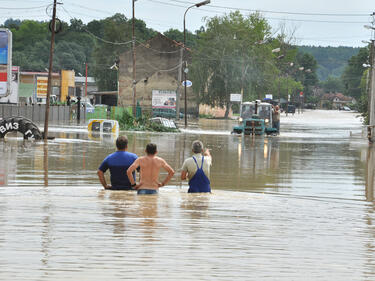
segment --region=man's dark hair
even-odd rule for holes
[[[152,143],[150,143],[146,145],[146,153],[149,155],[155,155],[157,151],[157,147],[156,144]]]
[[[128,140],[126,136],[119,136],[116,141],[116,146],[118,150],[123,150],[127,148],[128,144]]]

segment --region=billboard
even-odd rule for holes
[[[11,57],[12,59],[12,33],[7,29],[0,29],[0,97],[6,96],[10,94],[10,85],[12,74],[11,70],[12,62]]]
[[[176,91],[164,90],[152,90],[152,108],[168,108],[175,109],[176,107]]]
[[[18,103],[19,89],[19,75],[20,67],[18,66],[12,66],[12,76],[10,84],[10,94],[6,96],[0,97],[0,103],[7,103],[16,104]]]
[[[47,97],[48,81],[48,77],[44,76],[38,76],[37,79],[37,98],[45,98]]]
[[[73,70],[61,70],[61,101],[66,101],[66,97],[69,96],[74,96],[75,82],[75,71]]]

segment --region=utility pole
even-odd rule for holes
[[[50,98],[52,86],[52,80],[53,60],[53,56],[54,46],[55,34],[56,14],[56,8],[57,0],[54,0],[53,9],[52,21],[51,28],[51,33],[50,54],[49,59],[48,80],[47,92],[46,103],[45,117],[44,128],[44,136],[43,134],[44,141],[46,141],[48,136],[48,126],[49,116]]]
[[[133,80],[132,84],[133,96],[133,116],[136,117],[136,58],[135,39],[135,1],[137,0],[132,0],[132,46],[133,68],[132,73],[133,71]]]
[[[286,109],[285,113],[286,111],[286,116],[288,116],[288,112],[289,100],[289,96],[288,81],[288,71],[286,74],[286,84],[287,100]]]
[[[375,132],[375,57],[374,53],[375,45],[375,40],[371,40],[371,55],[370,53],[371,60],[370,65],[371,63],[371,79],[370,90],[370,94],[369,109],[368,107],[369,113],[369,121],[371,136],[370,141],[373,142],[375,141],[374,130]]]
[[[182,47],[181,47],[180,52],[180,58],[179,63],[180,67],[178,69],[178,84],[176,96],[176,119],[179,120],[180,118],[180,99],[181,95],[180,91],[182,80],[183,61],[184,48]]]
[[[185,11],[183,24],[184,36],[184,40],[183,44],[184,48],[184,114],[184,125],[186,129],[187,127],[187,74],[188,68],[187,70],[186,52],[185,47],[186,49],[186,22],[185,20],[187,11],[192,7],[196,6],[194,5],[190,7]]]
[[[87,80],[88,73],[88,70],[87,61],[85,64],[85,97],[87,97],[87,82],[88,78]]]

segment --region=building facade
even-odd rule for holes
[[[156,96],[164,95],[166,106],[173,107],[183,113],[185,112],[184,105],[185,96],[184,95],[184,87],[182,86],[183,76],[183,44],[174,41],[159,33],[159,34],[144,43],[139,43],[136,47],[136,101],[142,108],[149,109],[159,106],[160,99]],[[133,105],[133,69],[132,50],[120,55],[119,72],[119,105],[125,106],[129,106]],[[199,111],[195,96],[191,87],[187,87],[187,113],[197,115]],[[188,63],[191,61],[190,49],[185,49],[185,53]],[[173,95],[175,95],[175,105],[172,105],[173,101]],[[172,103],[167,105],[170,101]]]

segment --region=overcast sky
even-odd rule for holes
[[[369,40],[375,35],[363,26],[372,22],[371,14],[375,11],[375,0],[264,0],[260,1],[248,0],[211,0],[211,4],[203,7],[190,9],[186,18],[187,29],[193,31],[205,24],[204,18],[227,13],[238,9],[246,15],[258,9],[268,21],[275,32],[281,24],[285,24],[288,30],[296,30],[295,36],[297,45],[346,46],[364,46],[363,40]],[[201,1],[187,0],[136,0],[135,5],[135,11],[136,17],[145,21],[147,26],[163,33],[170,28],[183,29],[183,16],[186,8],[193,4]],[[63,5],[59,5],[57,16],[64,21],[69,21],[71,17],[80,18],[85,24],[95,19],[102,19],[121,12],[130,18],[132,14],[132,0],[57,0]],[[54,1],[52,0],[0,0],[0,21],[4,22],[7,18],[22,19],[47,20],[46,7]]]

